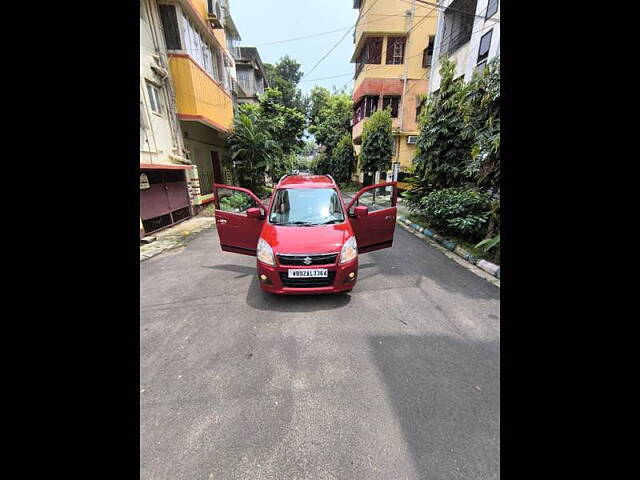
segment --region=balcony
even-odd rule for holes
[[[360,142],[362,136],[364,125],[366,121],[370,117],[363,117],[360,121],[354,124],[352,128],[352,139],[355,141]],[[400,118],[392,118],[392,130],[400,130]]]
[[[183,54],[170,54],[169,63],[170,72],[175,86],[178,117],[182,120],[190,120],[197,121],[226,134],[231,129],[233,121],[233,101],[231,97],[220,84],[201,68],[197,64],[190,56]]]

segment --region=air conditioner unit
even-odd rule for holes
[[[417,142],[418,136],[414,135],[411,135],[407,137],[407,144],[416,144]]]
[[[213,28],[222,28],[221,18],[221,14],[219,14],[219,5],[213,0],[208,0],[207,5],[207,19]],[[218,7],[218,12],[216,12],[216,7]]]

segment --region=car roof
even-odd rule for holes
[[[333,180],[326,175],[304,175],[289,175],[282,178],[278,185],[279,188],[333,188],[336,186]]]

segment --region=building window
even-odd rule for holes
[[[359,75],[365,64],[381,64],[382,46],[382,37],[371,37],[367,39],[365,44],[361,51],[356,64],[355,78]]]
[[[363,109],[364,99],[362,99],[354,105],[353,125],[357,124],[358,123],[362,120],[363,116]]]
[[[428,45],[423,51],[422,68],[427,68],[431,66],[434,48],[435,40],[435,36],[429,36]]]
[[[149,104],[153,112],[160,115],[162,114],[162,107],[160,89],[157,85],[147,81],[146,83],[147,91],[149,99]]]
[[[397,118],[399,109],[400,97],[396,96],[390,97],[392,96],[384,96],[383,99],[383,109],[390,107],[391,111],[391,118]]]
[[[240,85],[247,95],[250,96],[254,95],[256,89],[253,80],[253,73],[251,69],[243,69],[237,69],[237,78]]]
[[[366,53],[366,59],[365,63],[370,64],[381,64],[382,44],[382,37],[374,37],[368,38],[364,49]]]
[[[178,22],[177,17],[176,9],[174,5],[159,4],[158,6],[162,24],[162,26],[167,50],[180,50],[182,49]]]
[[[404,53],[406,37],[388,37],[387,43],[387,47],[386,64],[402,64],[404,59]]]
[[[486,17],[484,18],[488,19],[490,18],[497,12],[499,3],[498,0],[489,0],[488,3]]]
[[[492,30],[491,30],[485,34],[481,37],[478,54],[477,60],[477,64],[487,60],[490,48],[492,36]]]
[[[365,97],[364,98],[364,116],[366,117],[370,117],[378,108],[378,102],[379,98],[376,96],[367,96]]]
[[[455,0],[444,12],[444,26],[440,50],[444,55],[450,55],[470,40],[474,23],[477,0]]]

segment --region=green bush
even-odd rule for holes
[[[273,189],[266,186],[258,186],[254,191],[254,192],[258,198],[262,199],[270,197],[272,193]]]
[[[231,211],[240,212],[246,210],[250,205],[249,198],[246,193],[237,192],[225,197],[220,199],[220,205],[222,210],[227,211]]]
[[[485,235],[490,214],[491,203],[488,195],[472,188],[447,188],[432,192],[420,201],[419,212],[428,218],[430,223],[439,233],[459,235],[470,240],[479,240]]]

